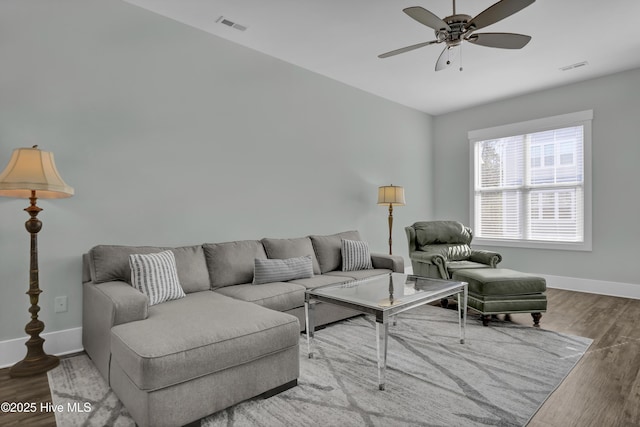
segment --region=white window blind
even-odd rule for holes
[[[473,178],[472,187],[472,225],[477,243],[532,247],[549,247],[565,249],[590,250],[590,177],[586,153],[590,153],[590,124],[592,115],[591,111],[471,132]]]

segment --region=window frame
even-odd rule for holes
[[[583,126],[583,157],[584,179],[583,184],[584,202],[583,223],[583,242],[563,242],[543,240],[512,239],[502,238],[485,238],[474,235],[474,241],[476,245],[561,250],[586,251],[592,251],[592,130],[593,110],[585,110],[577,112],[543,118],[487,128],[469,131],[468,135],[470,150],[470,223],[472,230],[476,229],[475,183],[478,170],[475,162],[476,152],[476,143],[480,141],[541,132],[575,126]],[[541,164],[544,168],[544,148],[541,146]],[[555,157],[554,162],[559,162],[559,156]]]

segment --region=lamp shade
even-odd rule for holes
[[[64,198],[71,197],[74,193],[74,189],[66,184],[59,175],[54,162],[54,155],[50,152],[42,151],[35,146],[31,148],[19,148],[14,150],[8,165],[0,175],[0,196],[19,198],[28,198],[32,196],[31,192],[36,191],[37,198]]]
[[[395,186],[391,185],[389,186],[383,186],[379,187],[378,192],[378,204],[381,205],[405,205],[405,201],[404,188],[400,186]]]

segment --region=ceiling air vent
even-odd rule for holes
[[[248,28],[247,27],[239,24],[227,19],[223,16],[221,16],[214,22],[225,25],[232,28],[236,29],[240,31],[244,31]]]
[[[560,68],[561,71],[568,71],[577,68],[582,67],[588,65],[588,63],[587,61],[583,61],[583,62],[576,63],[563,67]]]

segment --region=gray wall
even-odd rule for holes
[[[589,109],[594,111],[592,140],[593,156],[593,252],[540,250],[492,247],[504,255],[503,266],[521,270],[560,276],[591,279],[640,285],[637,271],[640,236],[640,208],[638,164],[640,157],[640,69],[621,73],[439,116],[434,119],[434,149],[435,217],[456,219],[468,223],[470,218],[469,142],[467,136],[467,131]]]
[[[81,254],[97,244],[176,245],[268,237],[292,237],[359,229],[374,251],[387,252],[387,209],[376,206],[377,186],[391,183],[405,186],[408,206],[395,208],[394,253],[407,256],[403,225],[432,216],[431,117],[119,1],[43,1],[7,0],[0,3],[0,168],[6,165],[14,148],[36,144],[54,153],[61,176],[77,190],[74,198],[62,200],[42,200],[40,247],[41,316],[48,332],[81,326]],[[28,320],[28,235],[24,229],[28,201],[0,198],[0,341],[24,336],[23,328]],[[69,312],[53,314],[53,298],[59,295],[69,296]]]

